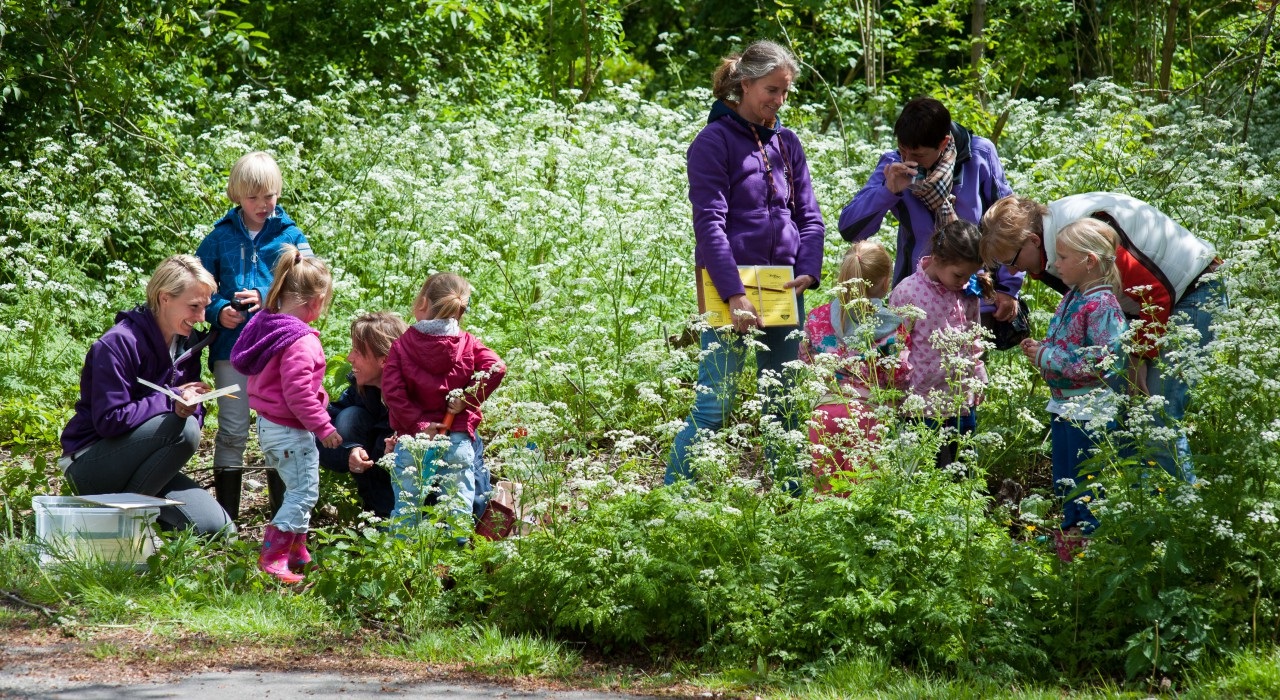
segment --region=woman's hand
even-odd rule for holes
[[[1019,307],[1016,298],[1003,292],[996,292],[994,296],[994,302],[995,308],[993,313],[995,320],[1002,321],[1010,321],[1016,316]]]
[[[728,305],[734,330],[740,334],[744,334],[754,327],[759,327],[761,323],[754,306],[745,294],[731,296],[728,300]]]
[[[197,381],[184,384],[176,388],[177,392],[184,400],[191,401],[195,401],[199,395],[212,391],[212,387],[201,381]],[[181,418],[186,418],[194,415],[199,404],[195,403],[188,405],[175,400],[173,411]]]
[[[1034,363],[1037,355],[1041,347],[1041,342],[1031,338],[1027,338],[1020,342],[1019,347],[1027,358]]]
[[[349,453],[348,464],[350,472],[358,474],[362,473],[373,467],[374,463],[365,448],[361,446],[356,446],[351,449]]]
[[[797,293],[801,293],[816,284],[816,280],[811,275],[801,275],[784,284],[784,288],[793,288]]]

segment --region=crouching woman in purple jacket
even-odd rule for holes
[[[89,348],[81,374],[80,393],[73,416],[61,435],[63,455],[59,462],[75,491],[82,495],[128,492],[174,499],[184,505],[160,508],[158,523],[166,529],[194,528],[199,533],[235,532],[234,524],[214,498],[182,471],[199,446],[203,415],[202,404],[187,406],[137,381],[142,379],[170,389],[188,399],[211,389],[200,380],[202,351],[210,340],[192,326],[204,320],[204,311],[217,284],[194,255],[174,255],[159,265],[146,288],[147,305],[117,314],[115,324]]]
[[[803,291],[817,286],[820,279],[825,226],[813,191],[805,154],[795,133],[783,127],[777,117],[800,67],[790,51],[771,41],[757,41],[741,53],[726,57],[713,75],[714,102],[708,121],[687,151],[689,195],[692,204],[696,265],[705,270],[733,314],[733,333],[702,332],[696,402],[670,453],[665,478],[667,485],[692,476],[687,452],[700,431],[719,431],[732,408],[737,378],[745,363],[748,345],[742,337],[758,327],[756,351],[757,376],[772,376],[760,383],[769,399],[767,409],[788,431],[797,428],[803,412],[784,406],[792,379],[784,364],[797,359],[800,338],[790,336],[797,326],[761,327],[757,311],[747,296],[737,268],[744,265],[792,265],[795,279],[785,285],[799,297],[800,319],[804,318]]]

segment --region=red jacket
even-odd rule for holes
[[[473,438],[482,419],[480,405],[500,384],[507,370],[498,355],[469,333],[462,331],[457,335],[434,335],[423,332],[414,326],[392,344],[383,371],[382,397],[388,409],[391,426],[398,435],[410,435],[424,432],[429,424],[442,422],[445,416],[448,393],[455,389],[464,389],[464,409],[455,419],[452,430],[466,433]]]

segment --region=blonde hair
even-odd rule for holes
[[[781,68],[790,73],[793,79],[799,75],[799,65],[794,56],[788,49],[772,41],[761,40],[750,44],[741,54],[733,54],[722,59],[720,65],[713,73],[713,95],[719,100],[740,100],[742,95],[741,86],[744,81],[762,78]]]
[[[379,358],[387,358],[392,343],[402,335],[408,328],[407,324],[396,314],[389,312],[376,312],[362,315],[353,320],[350,327],[350,333],[352,348],[364,354]]]
[[[847,308],[854,299],[866,298],[869,290],[880,284],[892,274],[894,260],[880,244],[870,241],[862,241],[850,247],[840,264],[838,282],[843,286],[837,295],[842,306]]]
[[[279,195],[283,188],[283,179],[277,163],[270,155],[262,151],[256,151],[245,155],[238,159],[232,167],[229,177],[226,192],[229,199],[239,205],[244,197],[259,193],[270,192]]]
[[[211,295],[217,288],[216,280],[194,255],[178,254],[170,257],[161,262],[152,275],[146,287],[146,306],[154,313],[158,312],[161,297],[165,295],[176,296],[184,293],[191,284],[199,284],[205,286]]]
[[[982,216],[980,248],[982,258],[989,265],[995,266],[999,264],[997,259],[1016,249],[1020,249],[1031,235],[1038,235],[1043,242],[1043,219],[1049,212],[1048,207],[1033,200],[1015,195],[1010,195],[996,201]]]
[[[429,319],[458,318],[465,311],[472,288],[466,279],[455,273],[441,272],[432,275],[427,278],[415,299],[414,310],[430,311]]]
[[[286,298],[300,304],[309,302],[317,298],[323,298],[326,307],[331,299],[333,289],[331,273],[323,260],[317,257],[304,257],[296,247],[286,244],[281,246],[280,255],[273,272],[274,280],[268,292],[264,307],[279,313]]]
[[[1096,258],[1098,266],[1097,270],[1101,279],[1110,286],[1114,294],[1118,296],[1123,292],[1119,271],[1115,263],[1118,237],[1113,228],[1104,222],[1093,218],[1083,218],[1065,225],[1057,234],[1055,240],[1072,251]]]

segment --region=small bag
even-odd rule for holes
[[[1030,336],[1029,308],[1024,300],[1018,299],[1018,310],[1013,319],[1006,321],[997,321],[992,312],[984,312],[981,316],[982,325],[992,333],[992,341],[996,350],[1006,350],[1018,346],[1022,341]]]

